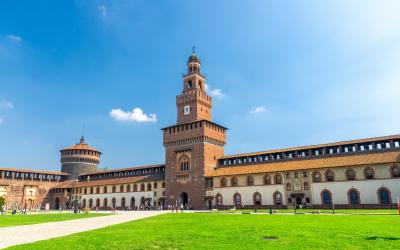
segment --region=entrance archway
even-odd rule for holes
[[[183,204],[185,208],[186,207],[188,206],[188,194],[186,192],[182,192],[180,196],[180,200],[179,198],[180,204]]]
[[[298,206],[302,204],[302,198],[301,197],[297,197],[296,200],[296,205]]]

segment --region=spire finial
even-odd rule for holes
[[[80,140],[80,144],[84,144],[85,142],[84,136],[82,135]]]
[[[195,46],[193,46],[192,51],[193,54],[195,54]]]

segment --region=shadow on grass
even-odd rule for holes
[[[384,240],[400,240],[400,238],[394,237],[386,237],[374,236],[370,236],[365,239],[367,240],[381,240],[379,239]]]

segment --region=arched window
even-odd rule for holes
[[[233,197],[233,200],[235,207],[240,206],[241,206],[241,197],[239,193],[235,193]]]
[[[186,155],[184,155],[179,158],[179,164],[180,162],[179,167],[181,168],[178,170],[183,171],[189,171],[190,169],[190,158]]]
[[[291,184],[289,183],[286,184],[286,189],[287,191],[291,191]]]
[[[126,202],[125,197],[122,197],[121,200],[121,207],[124,208],[125,208],[126,204]]]
[[[368,179],[374,179],[375,172],[374,172],[373,168],[369,167],[368,166],[365,170],[365,178]]]
[[[140,191],[145,191],[145,184],[142,183],[140,187]]]
[[[148,183],[147,186],[147,191],[151,191],[152,190],[152,186],[151,183]]]
[[[266,185],[270,185],[271,183],[271,179],[270,175],[265,175],[264,178],[264,184]]]
[[[334,172],[331,170],[327,170],[325,174],[326,181],[330,181],[328,182],[334,181]]]
[[[203,89],[203,87],[202,82],[203,81],[199,80],[199,86],[202,91]]]
[[[96,187],[96,194],[99,194],[100,192],[100,187]]]
[[[346,176],[347,180],[355,180],[356,178],[356,174],[354,170],[352,169],[348,169],[346,172]]]
[[[223,177],[220,182],[221,186],[222,187],[226,187],[227,185],[227,183],[226,178]]]
[[[93,206],[93,200],[91,199],[89,199],[89,208],[92,208]]]
[[[134,184],[133,189],[134,192],[137,192],[137,184]]]
[[[254,180],[252,176],[248,176],[247,179],[247,185],[250,186],[254,185]]]
[[[100,200],[98,197],[96,200],[96,207],[99,208],[100,206]]]
[[[320,182],[321,180],[321,175],[319,171],[315,171],[316,172],[313,172],[312,176],[313,178],[313,182]]]
[[[304,184],[304,190],[309,190],[309,186],[308,182],[304,182],[303,186]]]
[[[112,208],[114,208],[115,210],[116,206],[116,199],[114,198],[112,198]]]
[[[85,208],[86,206],[86,199],[83,199],[82,203],[82,207]]]
[[[282,194],[278,191],[274,193],[273,196],[274,204],[279,206],[282,205]]]
[[[191,80],[189,80],[188,83],[188,88],[192,88],[193,86],[193,84]]]
[[[231,180],[231,186],[235,186],[234,187],[238,185],[238,182],[236,177],[232,177]]]
[[[107,186],[104,186],[103,191],[103,193],[107,193]]]
[[[391,195],[389,190],[385,188],[380,188],[378,191],[378,195],[379,201],[381,205],[387,205],[391,204]]]
[[[130,192],[131,191],[131,187],[128,183],[127,188],[127,190],[125,191]]]
[[[217,194],[215,200],[216,198],[216,205],[218,206],[222,206],[223,204],[223,198],[221,194]]]
[[[275,175],[275,184],[282,184],[282,175],[278,173],[278,174]]]
[[[106,198],[104,198],[103,206],[106,210],[108,207],[108,199]]]
[[[112,186],[112,193],[116,193],[116,186]]]
[[[328,190],[323,190],[321,194],[322,202],[325,205],[330,205],[332,203],[332,199],[331,192]]]
[[[93,194],[93,187],[90,187],[90,194]]]
[[[355,189],[350,189],[348,192],[348,199],[350,204],[352,205],[356,205],[360,204],[359,192]]]
[[[392,177],[395,178],[400,178],[400,168],[397,166],[393,166],[391,170]]]
[[[254,205],[259,206],[261,205],[261,194],[257,192],[255,194],[254,192],[253,199]]]
[[[122,185],[120,185],[120,192],[124,192],[124,186]]]

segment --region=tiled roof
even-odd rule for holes
[[[9,168],[1,168],[0,166],[0,171],[12,171],[19,172],[30,173],[45,174],[60,175],[64,175],[66,176],[70,174],[63,172],[48,171],[34,170],[25,169]]]
[[[326,157],[310,158],[295,160],[274,162],[253,164],[254,165],[239,165],[219,167],[216,169],[207,173],[207,176],[211,177],[213,176],[234,175],[247,174],[260,173],[284,171],[314,169],[336,167],[350,166],[374,164],[400,162],[400,151],[385,151],[387,152],[371,153],[365,153],[353,155],[345,155]]]
[[[82,136],[79,143],[72,145],[74,146],[66,147],[59,151],[70,150],[86,150],[95,151],[100,153],[100,151],[95,148],[88,145],[85,141],[84,137]]]
[[[95,148],[90,146],[87,144],[75,144],[75,145],[68,147],[63,148],[61,151],[70,150],[88,150],[92,151],[101,152]]]
[[[250,156],[266,154],[285,152],[294,151],[298,151],[316,148],[329,147],[352,144],[363,143],[373,142],[387,140],[400,140],[400,134],[396,135],[394,135],[378,137],[369,138],[352,140],[336,142],[332,143],[320,144],[305,146],[294,147],[279,149],[255,152],[245,153],[240,154],[226,155],[225,156],[220,158],[221,159],[233,158],[235,157]]]
[[[61,184],[63,188],[82,187],[98,186],[105,185],[112,185],[123,184],[140,182],[155,181],[163,180],[165,179],[164,175],[149,175],[145,176],[136,176],[128,177],[116,178],[104,179],[87,181],[83,181],[77,182],[77,181],[66,183],[66,185],[62,184]]]

